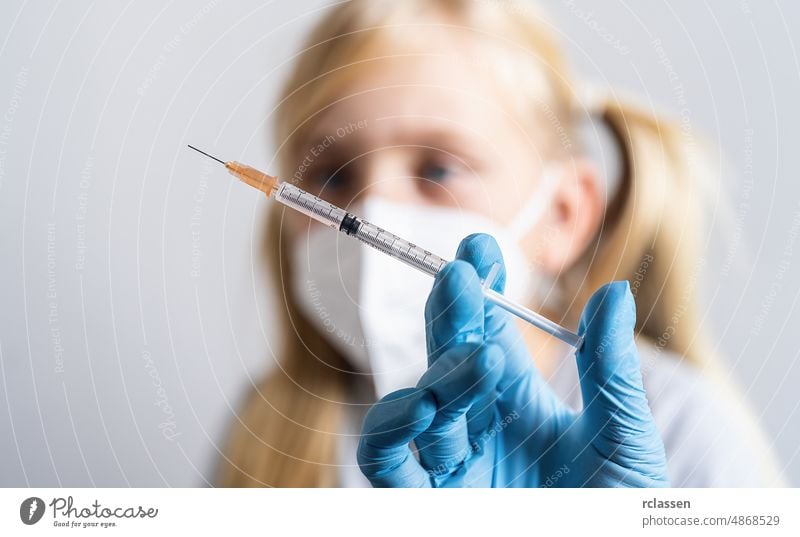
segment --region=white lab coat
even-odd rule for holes
[[[674,354],[661,350],[649,343],[639,341],[637,345],[639,349],[644,385],[653,414],[665,445],[670,483],[674,487],[745,487],[786,486],[771,449],[740,397],[728,393],[716,382],[693,366],[678,359]],[[340,439],[339,467],[340,485],[346,487],[369,487],[369,483],[362,475],[356,463],[356,449],[365,407],[352,406],[347,414],[345,428]],[[562,361],[548,381],[554,390],[568,405],[577,410],[582,404],[575,359],[570,356]]]

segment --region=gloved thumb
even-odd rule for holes
[[[584,405],[583,416],[592,442],[607,459],[616,459],[626,467],[629,458],[661,464],[664,460],[663,444],[657,430],[645,393],[637,348],[634,339],[636,314],[634,301],[627,281],[618,281],[604,285],[591,298],[584,309],[579,326],[579,332],[584,338],[583,346],[576,356]],[[662,468],[651,468],[652,473],[659,473]],[[634,463],[645,473],[649,470]]]

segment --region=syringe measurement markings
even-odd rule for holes
[[[421,262],[425,265],[427,258],[428,260],[429,254],[426,253]]]
[[[382,252],[405,261],[409,265],[422,270],[432,275],[438,273],[446,262],[443,259],[436,263],[432,259],[427,261],[427,256],[421,260],[419,256],[413,253],[419,249],[416,245],[402,241],[403,244],[395,245],[398,240],[396,237],[391,244],[379,237],[381,233],[371,233],[366,231],[361,235],[365,243]],[[408,249],[405,248],[405,244],[409,244]]]
[[[285,197],[289,200],[310,212],[328,220],[329,221],[334,218],[332,216],[336,208],[332,205],[312,195],[304,196],[300,193],[285,192],[284,188],[280,195]]]
[[[439,261],[435,262],[429,258],[431,254],[418,246],[366,221],[362,221],[362,226],[356,234],[367,244],[384,253],[400,259],[409,265],[434,275],[439,271],[445,262],[436,256]],[[331,220],[336,218],[331,216],[336,212],[347,213],[309,193],[297,192],[289,188],[285,188],[280,191],[281,198],[287,199],[297,206],[311,213]]]

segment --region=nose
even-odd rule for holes
[[[414,204],[425,202],[417,187],[417,182],[408,155],[403,155],[404,151],[400,149],[384,149],[373,153],[367,156],[361,167],[363,187],[357,198],[375,195],[394,202]]]

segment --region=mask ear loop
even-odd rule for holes
[[[540,176],[540,183],[535,191],[529,197],[515,216],[508,228],[509,234],[514,240],[519,241],[540,222],[557,192],[564,169],[563,165],[547,161],[543,166]],[[554,305],[560,301],[560,294],[557,289],[553,288],[554,281],[548,276],[545,280],[545,275],[537,274],[541,281],[529,290],[526,300],[534,300],[540,308],[549,304]]]
[[[531,194],[526,202],[523,206],[517,213],[513,221],[508,228],[511,235],[515,240],[519,240],[539,222],[547,209],[548,204],[552,201],[558,186],[560,178],[561,166],[553,164],[547,164],[542,168],[541,179],[541,185]]]

